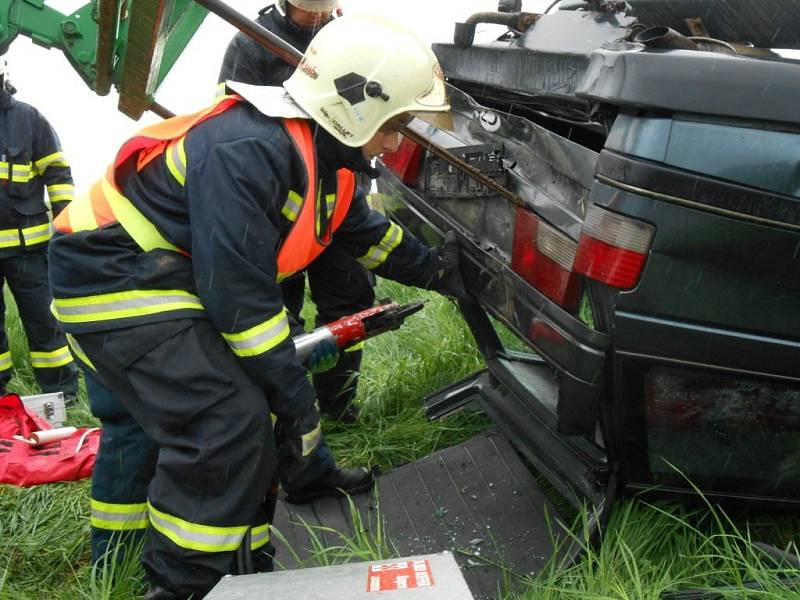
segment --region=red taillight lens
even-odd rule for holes
[[[539,219],[533,213],[521,208],[517,208],[512,253],[512,269],[524,279],[545,295],[567,309],[571,309],[577,307],[578,289],[577,279],[571,271],[577,244],[564,234]]]
[[[593,204],[586,215],[574,265],[574,270],[586,276],[620,289],[630,289],[636,285],[643,269],[654,236],[655,228],[651,225],[607,210]]]
[[[421,162],[422,152],[422,148],[408,138],[403,138],[399,147],[396,152],[384,154],[382,158],[383,163],[391,170],[405,183],[409,185],[415,185],[418,177]]]

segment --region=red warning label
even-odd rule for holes
[[[434,582],[428,560],[418,559],[409,561],[386,563],[373,565],[369,568],[367,587],[367,592],[376,592],[433,586]]]

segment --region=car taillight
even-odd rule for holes
[[[524,208],[517,208],[512,251],[512,268],[515,272],[549,298],[565,308],[572,309],[577,307],[578,289],[578,280],[571,271],[577,247],[577,243]]]
[[[654,235],[655,229],[652,225],[607,210],[593,204],[586,215],[574,265],[574,270],[590,278],[620,289],[630,289],[636,285],[643,269]]]
[[[408,138],[403,138],[397,151],[396,152],[384,154],[382,158],[383,163],[399,177],[405,184],[412,185],[416,184],[421,162],[422,152],[422,148]]]

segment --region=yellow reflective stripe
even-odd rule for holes
[[[147,503],[123,504],[115,504],[103,502],[90,498],[91,517],[90,518],[91,526],[102,529],[118,531],[141,529],[147,528],[149,522],[147,514]]]
[[[0,248],[16,247],[21,245],[20,236],[20,231],[17,229],[11,229],[7,230],[0,230]]]
[[[319,444],[321,435],[321,425],[319,422],[314,429],[306,433],[301,436],[302,444],[302,455],[307,456],[316,449]]]
[[[217,100],[225,96],[226,94],[226,82],[221,82],[215,87],[214,99]]]
[[[37,176],[37,172],[33,171],[31,163],[25,164],[11,164],[11,176],[12,182],[25,183]]]
[[[186,173],[187,166],[186,161],[186,156],[184,148],[184,139],[183,137],[169,145],[165,153],[166,157],[166,164],[169,171],[182,187],[185,185]]]
[[[52,368],[61,367],[74,361],[67,345],[52,351],[30,351],[32,368]]]
[[[73,201],[75,194],[74,184],[53,184],[47,186],[48,195],[50,199],[51,203],[66,201]]]
[[[67,162],[63,152],[59,151],[35,161],[35,166],[36,170],[39,174],[43,174],[48,167],[69,167],[69,163]]]
[[[326,209],[328,218],[330,218],[333,212],[335,206],[336,198],[336,194],[329,194],[325,196],[326,204]]]
[[[6,179],[6,181],[9,177],[9,163],[4,161],[0,161],[0,179]]]
[[[135,290],[75,298],[56,298],[53,302],[53,311],[59,321],[66,323],[79,323],[145,316],[165,312],[187,309],[203,311],[199,297],[183,290]]]
[[[50,222],[31,227],[25,228],[21,230],[26,246],[30,246],[47,241],[52,237],[52,232]]]
[[[256,550],[269,542],[270,536],[270,527],[269,522],[261,525],[251,528],[251,542],[250,546],[251,550]]]
[[[73,232],[92,230],[97,229],[98,225],[96,220],[94,211],[92,206],[89,192],[86,192],[69,204],[68,212],[69,225]]]
[[[296,221],[297,218],[303,203],[303,198],[294,191],[290,190],[286,201],[281,210],[282,215],[292,222]]]
[[[357,259],[362,266],[367,269],[372,269],[376,268],[384,263],[391,252],[401,243],[403,236],[403,229],[391,222],[390,222],[388,230],[378,245],[371,247],[365,255]]]
[[[289,337],[290,329],[285,307],[281,312],[269,319],[247,330],[236,333],[228,333],[222,332],[222,335],[236,355],[242,357],[256,356],[272,349]]]
[[[167,241],[151,222],[147,220],[135,206],[125,197],[121,194],[104,178],[102,184],[103,192],[110,206],[115,217],[125,230],[142,249],[146,252],[156,249],[162,249],[180,252],[178,248]]]
[[[239,526],[225,527],[196,524],[158,510],[148,502],[147,504],[150,522],[154,528],[177,545],[184,548],[207,552],[220,552],[237,550],[249,526]]]
[[[363,350],[365,345],[365,341],[362,341],[358,343],[345,349],[345,352],[354,352]]]
[[[13,363],[10,351],[5,351],[7,352],[0,353],[0,371],[5,371],[13,367]]]
[[[95,367],[76,340],[71,334],[67,333],[66,336],[67,341],[73,355],[75,356],[83,363],[87,366],[96,371]]]

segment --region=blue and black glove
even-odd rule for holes
[[[333,368],[337,363],[339,359],[339,350],[337,345],[331,339],[324,339],[315,345],[308,358],[306,364],[307,369],[312,373],[316,374],[325,372]]]

